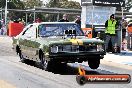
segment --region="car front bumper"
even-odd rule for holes
[[[76,53],[62,52],[60,53],[49,54],[49,58],[51,58],[55,60],[64,61],[79,61],[77,60],[86,61],[89,59],[103,59],[105,54],[107,53],[103,52],[86,52]]]

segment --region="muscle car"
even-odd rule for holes
[[[103,59],[104,55],[106,54],[104,45],[104,41],[101,40],[97,38],[94,38],[90,39],[86,36],[85,36],[83,32],[77,24],[73,22],[43,22],[41,23],[34,23],[27,26],[26,26],[20,34],[13,38],[13,49],[16,50],[17,54],[19,54],[20,58],[21,61],[25,61],[27,59],[35,61],[40,63],[42,68],[45,70],[47,70],[53,67],[53,66],[57,66],[57,63],[70,63],[88,61],[88,64],[91,69],[96,69],[98,68],[100,63],[100,59]]]

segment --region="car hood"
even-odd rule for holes
[[[70,45],[68,44],[73,45],[82,45],[95,43],[93,44],[100,44],[98,43],[102,44],[105,42],[101,40],[96,38],[89,39],[88,37],[82,36],[76,36],[76,38],[72,38],[66,37],[67,38],[62,37],[58,37],[54,36],[53,37],[41,38],[41,42],[45,43],[45,42],[49,45],[68,45],[66,44]]]

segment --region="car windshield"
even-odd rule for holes
[[[76,35],[80,36],[79,35],[81,36],[85,34],[81,31],[83,30],[80,30],[79,25],[75,24],[42,24],[40,25],[39,26],[39,36],[42,36],[40,37],[45,36],[63,36],[66,29],[67,30],[76,30]]]

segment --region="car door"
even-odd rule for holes
[[[26,59],[35,60],[36,48],[35,50],[36,44],[36,25],[34,25],[32,26],[25,31],[22,35],[20,39],[20,43],[21,51],[23,55]]]

